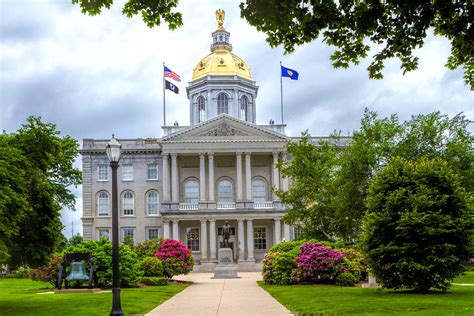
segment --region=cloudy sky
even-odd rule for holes
[[[418,71],[402,76],[398,60],[388,61],[383,73],[385,77],[382,81],[369,80],[366,70],[369,60],[362,61],[360,65],[347,70],[334,70],[328,57],[334,50],[318,41],[299,47],[292,55],[284,55],[282,48],[270,48],[265,41],[265,35],[258,32],[241,19],[237,1],[181,0],[179,9],[183,14],[184,24],[179,30],[169,31],[165,25],[152,29],[147,28],[139,17],[128,19],[120,13],[123,1],[116,1],[111,10],[94,17],[84,15],[67,0],[0,0],[0,130],[14,132],[30,115],[41,115],[44,121],[55,123],[59,130],[74,137],[81,143],[83,138],[109,138],[113,132],[120,138],[160,137],[162,121],[162,61],[181,76],[180,95],[167,93],[167,123],[177,121],[182,125],[189,124],[189,113],[185,87],[197,62],[208,53],[212,31],[216,29],[215,10],[220,7],[226,11],[225,28],[231,32],[231,41],[235,53],[246,60],[259,87],[257,102],[257,123],[267,123],[272,117],[277,123],[280,117],[279,62],[300,72],[300,81],[284,80],[285,114],[288,135],[295,136],[307,128],[314,136],[327,135],[336,129],[347,133],[358,128],[361,115],[366,106],[384,116],[397,112],[401,119],[408,119],[411,115],[438,111],[451,116],[463,111],[469,119],[474,120],[474,101],[472,93],[462,80],[462,70],[450,71],[444,67],[450,50],[449,41],[429,35],[424,47],[417,52],[421,62]],[[82,214],[81,187],[73,189],[78,201],[76,213],[65,209],[63,216],[66,235],[70,236],[73,222],[75,232],[82,232],[80,218]],[[75,166],[80,167],[79,158]]]

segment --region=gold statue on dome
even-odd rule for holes
[[[221,9],[217,9],[219,10],[216,10],[216,19],[218,22],[218,30],[224,30],[223,25],[223,24],[225,17],[225,11]]]

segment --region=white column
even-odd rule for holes
[[[273,152],[273,175],[272,179],[273,181],[273,186],[275,189],[279,189],[280,188],[279,173],[277,166],[278,162],[279,154],[278,152]],[[274,200],[278,200],[277,194],[273,193],[273,198]]]
[[[275,218],[274,221],[274,243],[275,245],[279,243],[280,243],[281,239],[281,221],[279,218]]]
[[[208,153],[209,165],[209,189],[208,187],[209,193],[209,201],[215,201],[214,184],[214,154],[212,153]]]
[[[291,240],[290,231],[290,226],[288,224],[284,224],[284,237],[286,241],[290,241]]]
[[[236,154],[236,162],[237,182],[237,201],[241,201],[243,199],[242,185],[242,153],[238,152]]]
[[[178,178],[177,160],[177,156],[176,152],[171,154],[172,168],[172,177],[171,175],[172,183],[172,202],[178,203],[179,201],[179,190],[178,183],[179,185]]]
[[[170,174],[169,165],[169,155],[166,153],[167,154],[163,154],[162,158],[163,162],[163,173],[162,177],[163,185],[163,201],[165,202],[169,202],[170,200],[170,196],[169,192],[170,192],[169,187],[170,183],[169,178]]]
[[[238,219],[238,232],[237,230],[238,238],[238,260],[240,261],[244,260],[245,252],[245,243],[244,224],[244,220],[242,219]]]
[[[170,225],[169,221],[164,221],[163,224],[163,238],[165,239],[169,239],[170,237]]]
[[[203,153],[199,153],[199,157],[200,165],[199,163],[200,169],[200,201],[204,201],[206,200],[205,193],[205,154]]]
[[[210,236],[209,234],[210,240],[210,260],[215,262],[217,260],[216,253],[216,221],[214,220],[209,220],[210,225]]]
[[[173,230],[172,232],[174,241],[175,240],[180,240],[179,235],[179,220],[174,220],[172,221],[173,225]]]
[[[246,198],[249,202],[250,201],[252,200],[251,189],[251,154],[249,153],[245,153],[245,158],[246,178]]]
[[[282,179],[282,189],[283,191],[287,191],[289,188],[289,178],[285,176]],[[287,154],[283,152],[282,161],[286,163],[287,159]]]
[[[255,261],[254,256],[254,237],[253,220],[247,220],[247,248],[248,252],[247,259],[249,261]]]
[[[206,261],[207,261],[208,256],[207,255],[208,251],[207,250],[207,221],[205,220],[201,220],[201,231],[200,238],[201,258],[201,262]]]

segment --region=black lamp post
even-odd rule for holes
[[[112,134],[112,138],[106,147],[107,156],[110,162],[110,166],[112,170],[112,248],[113,246],[112,255],[113,276],[112,291],[113,297],[111,315],[118,315],[123,316],[124,314],[121,309],[120,292],[120,280],[119,257],[119,243],[118,220],[118,216],[117,171],[121,154],[121,145]]]

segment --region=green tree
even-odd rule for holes
[[[182,25],[182,13],[173,11],[176,7],[179,1],[177,0],[146,1],[140,0],[127,0],[122,9],[122,14],[123,14],[130,18],[136,15],[140,14],[143,20],[149,28],[161,25],[162,20],[168,23],[168,28],[173,30]],[[105,9],[110,9],[113,3],[113,0],[96,0],[92,1],[88,0],[72,0],[72,4],[78,4],[81,8],[82,13],[94,16],[100,14]]]
[[[280,163],[278,166],[283,176],[287,176],[292,178],[293,182],[290,188],[286,191],[278,190],[277,193],[281,200],[282,204],[288,205],[288,212],[285,218],[285,222],[293,224],[298,223],[303,224],[302,226],[306,235],[323,240],[330,240],[342,233],[340,229],[341,218],[337,217],[333,206],[334,186],[337,158],[339,149],[336,145],[328,141],[321,141],[317,145],[313,143],[309,133],[305,132],[299,142],[290,142],[287,146],[288,153],[292,158],[290,163],[286,164]]]
[[[449,167],[448,163],[438,158],[433,159],[421,158],[416,161],[410,161],[396,156],[372,180],[368,191],[367,208],[362,243],[369,265],[381,284],[385,287],[395,289],[405,288],[425,292],[432,288],[446,290],[450,285],[450,281],[463,271],[465,261],[469,258],[469,249],[470,237],[473,231],[473,215],[472,198],[465,191],[457,174]]]
[[[474,188],[472,138],[468,130],[469,121],[461,114],[450,118],[437,112],[424,115],[418,115],[405,122],[400,123],[396,114],[386,118],[378,118],[376,113],[366,109],[359,130],[354,132],[350,140],[343,145],[343,139],[336,135],[329,141],[318,144],[312,143],[309,135],[305,134],[299,142],[289,142],[288,152],[292,158],[288,164],[280,164],[279,167],[283,175],[293,179],[293,186],[286,192],[276,191],[283,203],[289,206],[289,211],[284,220],[291,224],[303,223],[306,236],[310,238],[327,239],[341,238],[347,241],[355,240],[360,233],[360,223],[366,211],[365,201],[370,180],[393,157],[399,156],[411,161],[415,161],[422,157],[443,159],[458,174],[462,185],[471,193]]]
[[[384,63],[387,59],[396,58],[400,60],[403,73],[417,69],[419,60],[414,54],[414,50],[423,46],[428,32],[432,29],[434,34],[447,38],[451,44],[451,52],[446,65],[449,69],[464,68],[464,80],[474,90],[474,36],[472,25],[474,4],[471,0],[449,1],[409,1],[389,0],[385,1],[375,0],[360,1],[312,0],[248,0],[240,4],[241,14],[250,24],[266,34],[268,43],[274,47],[282,44],[286,52],[294,52],[295,46],[310,42],[321,37],[322,41],[337,48],[331,57],[335,68],[348,68],[350,64],[358,64],[361,58],[366,58],[373,46],[380,47],[380,51],[375,54],[368,68],[370,78],[381,79]]]
[[[7,263],[12,267],[23,265],[38,266],[46,263],[52,253],[60,247],[63,236],[61,232],[63,226],[60,220],[60,212],[63,207],[74,209],[75,205],[75,198],[68,187],[72,185],[77,185],[81,183],[81,172],[73,167],[74,160],[77,155],[78,142],[68,136],[61,137],[54,124],[43,123],[39,117],[30,117],[17,133],[9,134],[3,133],[0,138],[0,216],[5,219],[0,226],[0,247],[2,248],[1,263]]]

